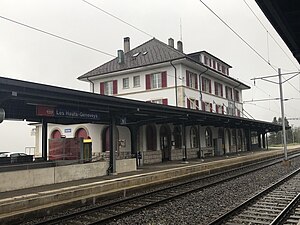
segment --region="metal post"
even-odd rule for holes
[[[109,169],[109,174],[112,175],[116,175],[116,152],[117,148],[116,137],[116,120],[114,116],[115,115],[111,115],[110,128],[110,152]]]
[[[281,74],[281,70],[282,69],[278,68],[279,85],[280,91],[280,98],[281,108],[282,122],[283,136],[284,152],[284,160],[286,161],[288,160],[287,155],[287,145],[286,138],[285,121],[284,111],[283,96],[282,83]]]
[[[47,122],[43,120],[42,123],[42,158],[46,161],[47,161],[48,155],[48,141]]]
[[[186,128],[184,123],[182,124],[182,128],[183,144],[183,156],[182,161],[185,163],[187,163],[187,155],[186,140],[186,130],[185,130]]]

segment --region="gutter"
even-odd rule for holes
[[[177,69],[172,62],[173,61],[175,60],[171,60],[170,63],[174,69],[175,71],[175,104],[177,108],[178,106],[178,97],[177,82]]]
[[[94,91],[94,86],[95,86],[94,82],[93,82],[88,78],[90,77],[85,78],[92,84],[92,93],[96,93]]]

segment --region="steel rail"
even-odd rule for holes
[[[140,195],[127,198],[114,202],[103,205],[90,208],[85,210],[64,215],[53,218],[48,219],[30,224],[39,225],[50,225],[60,223],[64,221],[71,220],[74,218],[87,215],[92,213],[99,212],[104,212],[105,214],[105,209],[110,208],[115,208],[119,205],[134,201],[144,202],[148,198],[152,196],[157,196],[160,192],[160,196],[167,195],[162,192],[167,192],[169,196],[167,196],[162,199],[158,199],[147,204],[144,204],[135,208],[129,209],[124,212],[116,213],[115,214],[99,220],[89,223],[85,223],[90,225],[95,224],[104,224],[115,219],[117,219],[141,210],[145,208],[151,207],[184,195],[217,185],[218,184],[226,182],[247,174],[254,172],[273,165],[282,162],[282,156],[273,158],[250,164],[241,167],[220,172],[204,176],[198,179],[174,185],[172,187],[168,187],[164,188]],[[177,188],[182,188],[185,186],[190,186],[190,184],[203,181],[206,179],[215,177],[233,172],[238,172],[245,169],[249,169],[248,171],[241,172],[208,184],[198,186],[199,187],[188,190],[183,190],[183,192],[171,195],[171,190],[175,190]],[[300,153],[296,153],[289,158],[299,157]],[[255,166],[259,166],[259,167],[250,169],[250,168]]]
[[[298,195],[286,206],[278,216],[274,219],[270,225],[279,225],[283,223],[288,217],[291,211],[299,204],[300,200],[300,193],[298,193]]]
[[[224,222],[235,215],[236,215],[252,203],[254,202],[265,195],[269,193],[275,189],[279,186],[287,181],[300,172],[300,168],[299,168],[287,175],[275,183],[262,190],[262,191],[258,193],[251,198],[245,201],[233,209],[224,214],[207,225],[217,225],[224,224]]]

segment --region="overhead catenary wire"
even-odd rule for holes
[[[135,26],[124,20],[101,8],[100,7],[93,4],[85,0],[81,0],[85,3],[89,5],[106,14],[116,19],[129,26],[133,28],[150,37],[153,37],[154,39],[154,36],[150,34]]]
[[[256,55],[269,65],[273,70],[277,71],[277,69],[271,64],[253,47],[241,36],[230,26],[229,26],[227,22],[226,22],[215,12],[206,4],[201,0],[199,0],[204,6],[220,20],[224,25],[228,28],[243,42],[254,52],[256,53]]]
[[[299,68],[290,57],[286,52],[276,40],[270,33],[269,31],[259,18],[250,6],[246,1],[247,0],[243,0],[246,5],[248,8],[256,18],[265,30],[267,33],[267,45],[269,45],[268,40],[268,36],[270,36],[274,41],[277,45],[282,51],[285,55],[295,67],[299,72]],[[296,91],[300,93],[300,92],[294,85],[289,82],[288,82]],[[268,60],[269,58],[269,46],[267,46],[268,48]],[[287,81],[291,79],[294,77],[293,75],[293,77],[288,79],[288,80],[285,81]]]
[[[243,0],[246,5],[248,8],[256,18],[265,30],[266,31],[268,36],[270,36],[277,45],[282,51],[285,55],[295,67],[298,71],[299,69],[299,68],[291,58],[282,47],[268,30],[266,27],[259,18],[254,11],[246,1],[247,0]],[[268,42],[268,39],[267,40]]]
[[[115,57],[115,55],[111,54],[87,45],[81,43],[55,34],[32,26],[6,17],[0,15],[0,18],[7,21],[23,26],[31,29],[45,34],[71,43],[88,49],[104,54],[108,56]]]

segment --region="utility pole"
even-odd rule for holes
[[[285,122],[284,109],[283,96],[282,83],[281,70],[279,67],[278,69],[279,84],[280,94],[281,111],[282,119],[282,123],[283,137],[284,153],[284,160],[286,161],[288,160],[287,155],[287,148],[286,135]]]
[[[282,74],[280,68],[278,68],[278,73],[277,75],[273,75],[261,77],[253,78],[250,80],[254,80],[254,84],[255,84],[255,80],[259,80],[258,79],[270,82],[275,84],[279,84],[280,94],[281,111],[282,123],[283,138],[284,156],[284,162],[286,162],[288,161],[287,150],[286,131],[285,122],[284,110],[284,106],[283,101],[287,100],[283,98],[283,95],[282,84],[299,75],[300,71],[287,73]],[[292,74],[296,74],[291,77],[282,82],[282,75],[290,75]],[[277,77],[278,75],[279,81],[278,83],[268,79],[272,78]]]

